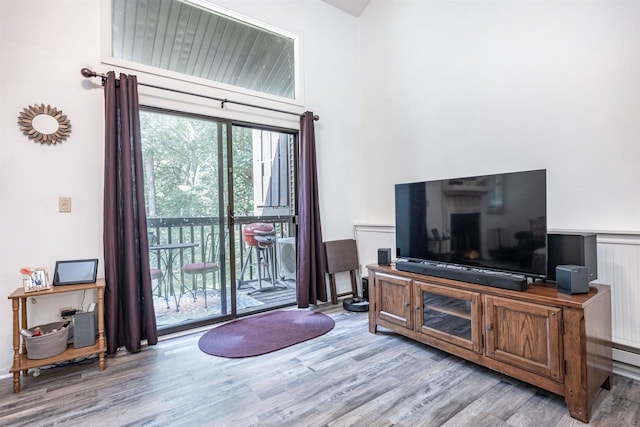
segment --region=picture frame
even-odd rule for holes
[[[31,269],[30,273],[26,275],[23,274],[23,284],[24,292],[33,292],[51,289],[51,285],[48,279],[48,272],[46,267],[40,267]]]

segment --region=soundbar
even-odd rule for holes
[[[527,289],[527,281],[526,277],[520,275],[495,271],[478,269],[450,264],[438,264],[425,261],[411,261],[397,260],[396,265],[397,270],[456,280],[506,289],[518,291],[523,291]]]

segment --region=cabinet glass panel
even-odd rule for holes
[[[443,295],[432,293],[422,290],[423,306],[423,314],[422,319],[424,327],[433,329],[471,341],[472,335],[471,308],[471,301]]]

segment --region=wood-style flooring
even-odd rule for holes
[[[43,370],[40,376],[23,379],[21,394],[13,395],[11,379],[0,380],[0,425],[12,426],[271,426],[576,426],[584,424],[569,417],[563,398],[392,333],[369,334],[367,313],[351,313],[335,307],[325,306],[318,308],[334,318],[336,328],[321,337],[263,356],[239,359],[228,359],[206,355],[198,349],[198,340],[202,332],[167,339],[137,354],[120,353],[107,359],[105,372],[100,372],[96,363],[80,364]],[[612,390],[600,392],[590,426],[640,426],[640,382],[615,375]]]

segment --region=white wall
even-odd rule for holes
[[[105,1],[83,0],[1,0],[0,5],[0,212],[0,295],[3,299],[20,285],[18,270],[24,266],[44,266],[52,270],[56,260],[98,257],[101,265],[99,276],[103,277],[102,214],[104,115],[102,89],[95,83],[82,78],[79,70],[87,65],[102,73],[114,68],[101,63],[101,16]],[[361,155],[359,136],[358,44],[356,19],[318,0],[294,1],[242,1],[216,2],[239,13],[301,35],[303,40],[304,90],[304,106],[294,111],[312,110],[322,118],[316,125],[322,218],[326,240],[352,237],[354,222],[362,206],[361,167],[355,160]],[[73,130],[69,139],[55,146],[36,144],[21,134],[16,123],[19,112],[25,107],[35,103],[48,103],[60,109],[70,118]],[[261,113],[231,108],[221,111],[217,105],[182,100],[170,102],[141,89],[141,97],[146,102],[225,117],[234,117],[261,122],[269,119]],[[79,304],[81,295],[52,300],[38,298],[36,304],[29,303],[30,324],[54,320],[59,306]],[[0,376],[6,373],[12,362],[11,309],[7,299],[0,312],[0,363]],[[57,213],[59,195],[72,197],[72,214]],[[140,82],[156,83],[159,78],[136,73]],[[280,117],[278,124],[297,129],[298,120],[288,121]],[[169,81],[175,87],[191,90],[189,85]],[[227,94],[228,99],[238,99],[234,94]]]
[[[103,113],[101,92],[84,90],[79,68],[87,64],[97,63],[100,59],[99,42],[94,29],[99,19],[97,6],[89,2],[1,1],[0,6],[0,138],[2,146],[0,173],[1,221],[0,226],[0,296],[5,300],[0,309],[0,341],[0,374],[6,373],[13,353],[11,305],[5,297],[22,284],[17,270],[24,266],[47,267],[51,273],[57,259],[102,258],[102,237]],[[24,107],[36,103],[50,104],[62,110],[71,121],[72,131],[69,139],[55,146],[36,144],[22,135],[17,126],[17,117]],[[56,320],[58,307],[66,305],[65,299],[47,300],[38,298],[36,304],[28,303],[31,319],[37,323]],[[71,196],[73,213],[58,213],[58,196]],[[73,295],[71,304],[78,306],[80,295]]]
[[[640,143],[640,2],[636,1],[448,1],[372,0],[360,19],[361,33],[362,135],[366,150],[364,157],[368,172],[362,223],[393,224],[393,184],[401,182],[529,169],[547,168],[548,178],[548,228],[640,232]]]

